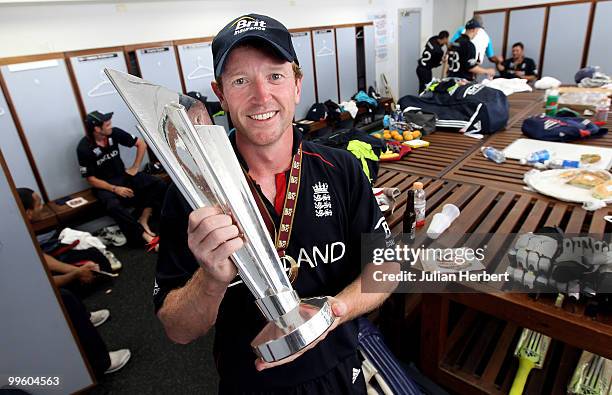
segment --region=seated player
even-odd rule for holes
[[[55,285],[59,287],[65,287],[82,296],[90,290],[84,285],[93,283],[96,279],[96,272],[102,270],[108,272],[112,270],[111,264],[104,254],[95,248],[91,248],[80,250],[71,249],[63,253],[57,257],[52,256],[51,250],[57,250],[57,245],[49,250],[42,244],[44,262],[52,273]],[[28,188],[18,188],[17,191],[22,204],[24,208],[27,219],[31,222],[39,218],[43,208],[42,199],[37,193]]]
[[[99,199],[106,211],[117,223],[130,244],[136,245],[145,243],[152,248],[157,246],[158,242],[156,235],[149,227],[149,220],[154,210],[158,213],[164,198],[167,186],[161,179],[138,171],[144,157],[147,147],[144,141],[112,125],[111,120],[113,112],[104,114],[94,110],[85,118],[86,130],[86,136],[82,138],[77,147],[77,154],[81,173],[92,187],[95,195]],[[136,157],[132,166],[126,169],[120,155],[119,145],[127,147],[136,147],[137,151]],[[132,206],[142,210],[138,219],[134,218],[128,208]]]
[[[500,76],[504,78],[521,78],[530,81],[535,81],[537,78],[537,69],[534,60],[524,56],[524,45],[520,41],[512,45],[512,58],[507,59],[502,62],[497,64],[496,66],[500,73]]]
[[[91,367],[95,375],[98,379],[104,374],[116,372],[125,366],[131,357],[131,353],[129,349],[121,349],[109,352],[105,343],[95,328],[103,323],[108,318],[108,314],[103,320],[94,321],[94,316],[95,312],[90,316],[82,302],[73,294],[69,291],[65,289],[60,289],[59,291],[64,306],[84,352]]]

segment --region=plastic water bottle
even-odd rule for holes
[[[579,168],[580,166],[580,162],[578,161],[564,160],[559,159],[555,159],[553,160],[548,160],[544,161],[545,168],[552,169],[574,168]]]
[[[396,104],[396,106],[395,110],[393,114],[393,119],[397,122],[403,122],[404,120],[403,113],[399,104]]]
[[[422,227],[425,223],[426,201],[426,194],[423,188],[423,183],[419,182],[415,182],[413,185],[415,202],[414,204],[416,216],[416,227]]]
[[[530,153],[527,157],[520,160],[521,165],[522,164],[534,164],[538,162],[542,163],[547,160],[551,158],[550,152],[547,150],[540,150],[542,151],[538,151]]]
[[[486,147],[481,147],[481,151],[484,157],[495,162],[499,164],[505,162],[505,156],[503,152],[494,148],[490,146],[484,146]]]

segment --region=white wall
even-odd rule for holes
[[[447,30],[451,36],[451,38],[457,28],[465,24],[466,20],[465,16],[466,8],[466,0],[434,0],[433,7],[433,27],[432,35],[438,33],[443,30]],[[440,78],[442,70],[442,66],[433,70],[433,77]]]
[[[131,0],[120,3],[105,1],[53,2],[34,2],[23,4],[18,1],[0,3],[0,58],[6,57],[66,51],[207,36],[212,36],[231,19],[244,13],[254,12],[269,15],[282,21],[288,28],[292,28],[365,22],[373,15],[387,12],[389,22],[397,25],[397,10],[401,8],[422,8],[422,28],[421,39],[423,44],[432,33],[433,0],[272,0],[268,1],[242,0],[223,1],[219,0],[183,0],[177,1]],[[389,37],[389,56],[385,61],[377,63],[377,76],[384,71],[397,92],[397,37]],[[390,30],[395,34],[397,27]]]
[[[399,9],[421,9],[421,47],[423,47],[428,39],[433,33],[433,2],[438,0],[386,0],[379,9],[379,12],[386,12],[388,21],[393,27],[390,31],[389,42],[390,46],[388,58],[383,62],[377,61],[377,71],[379,88],[381,85],[379,74],[384,73],[390,82],[394,95],[398,100],[399,84],[399,78],[398,41],[397,37]],[[416,65],[417,59],[414,59],[413,65]],[[411,70],[417,68],[410,66]],[[381,92],[384,90],[378,88]]]
[[[466,12],[466,16],[469,16],[473,15],[473,12],[479,10],[483,10],[503,8],[508,8],[524,6],[529,5],[534,5],[559,2],[559,0],[467,0]]]
[[[464,25],[466,21],[465,16],[466,4],[466,0],[434,0],[433,9],[434,16],[433,23],[433,33],[436,34],[443,30],[448,30],[451,36],[458,27]]]

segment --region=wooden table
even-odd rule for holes
[[[536,300],[525,294],[491,292],[489,288],[484,287],[467,293],[423,294],[421,306],[421,369],[430,377],[459,393],[503,394],[508,392],[517,368],[517,362],[512,354],[522,327],[527,327],[555,338],[544,370],[532,372],[528,384],[529,393],[560,393],[565,390],[566,380],[573,371],[581,349],[586,349],[612,359],[612,318],[608,316],[585,317],[584,305],[568,303],[565,309],[555,307],[553,296],[543,296]],[[449,246],[462,242],[465,233],[473,233],[468,239],[484,234],[494,234],[488,242],[490,251],[497,251],[488,272],[504,273],[509,262],[505,255],[507,234],[533,231],[542,226],[559,226],[566,232],[588,232],[597,236],[612,231],[610,224],[603,220],[603,216],[612,213],[612,208],[603,208],[593,213],[587,212],[577,205],[564,203],[534,194],[442,179],[410,175],[390,169],[382,169],[376,186],[398,187],[403,193],[416,180],[423,181],[428,198],[427,221],[447,203],[453,203],[461,209],[461,215],[438,241]],[[402,193],[395,212],[386,216],[393,233],[401,233],[406,194]],[[465,310],[457,323],[449,323],[450,304],[460,306]],[[422,227],[418,232],[414,245],[429,245]]]
[[[488,136],[481,140],[469,137],[457,132],[437,131],[422,138],[430,143],[429,147],[415,149],[400,161],[388,162],[381,163],[381,168],[389,169],[403,172],[410,175],[418,175],[441,178],[467,158],[480,154],[480,148],[484,143],[488,143]],[[506,130],[510,130],[515,125],[520,125],[525,118],[533,113],[534,108],[541,98],[541,92],[530,92],[512,95],[508,99],[510,106],[510,116]],[[461,181],[468,181],[464,179],[457,179]],[[505,132],[497,132],[500,134]]]
[[[381,168],[399,171],[409,175],[417,175],[435,177],[441,177],[452,168],[473,151],[478,149],[482,144],[481,140],[468,137],[456,132],[443,132],[437,131],[422,138],[430,143],[429,147],[415,149],[406,155],[402,160],[390,162],[381,162]]]
[[[523,180],[524,173],[534,168],[527,165],[521,165],[518,160],[508,159],[502,164],[498,164],[483,157],[479,150],[475,150],[460,161],[450,170],[441,176],[445,179],[462,182],[471,182],[505,190],[524,191],[525,184]],[[534,101],[515,122],[514,125],[505,130],[492,135],[484,141],[483,145],[492,146],[497,149],[502,150],[519,138],[526,138],[521,131],[522,121],[526,118],[543,112],[541,101]],[[602,137],[573,142],[573,144],[600,146],[612,149],[612,132]],[[612,113],[607,124],[608,130],[612,125]]]

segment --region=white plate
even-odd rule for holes
[[[567,179],[560,176],[563,173],[568,171],[568,169],[555,169],[543,171],[531,171],[525,174],[524,181],[533,189],[540,193],[563,201],[579,203],[598,202],[600,200],[593,197],[590,189],[581,188],[573,185],[567,184]],[[603,202],[610,203],[612,199]]]

